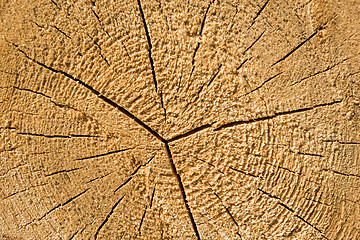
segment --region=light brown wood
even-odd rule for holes
[[[313,0],[302,1],[264,0],[258,1],[165,1],[161,0],[103,1],[20,0],[0,2],[0,137],[0,239],[311,239],[360,239],[360,149],[359,108],[360,100],[359,37],[360,1]]]

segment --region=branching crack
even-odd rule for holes
[[[104,220],[100,225],[96,231],[94,237],[95,240],[96,240],[100,231],[104,226],[111,216],[116,208],[123,199],[125,196],[125,195],[121,197],[113,206],[110,211],[107,215]]]
[[[311,107],[304,108],[293,110],[281,112],[278,112],[272,115],[268,116],[262,117],[246,120],[237,121],[229,123],[222,125],[215,129],[213,130],[216,131],[221,130],[225,128],[233,127],[234,126],[246,124],[268,120],[275,118],[279,116],[290,115],[296,113],[300,113],[316,109],[317,108],[334,105],[342,102],[342,100],[339,100],[337,101],[315,105]]]
[[[188,215],[191,221],[193,229],[198,240],[199,238],[200,240],[200,234],[199,234],[197,226],[191,211],[191,209],[188,203],[185,190],[180,176],[177,170],[172,157],[172,152],[171,154],[170,148],[167,142],[166,141],[165,145],[168,156],[171,169],[178,183],[181,193],[184,203],[188,213]]]

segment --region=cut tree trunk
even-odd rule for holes
[[[0,239],[315,239],[360,239],[360,39],[360,1],[316,0],[303,1],[267,0],[245,1],[153,1],[145,0],[117,1],[7,0],[0,3],[0,157]]]

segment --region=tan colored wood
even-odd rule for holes
[[[359,37],[360,1],[315,0],[305,1],[263,0],[259,1],[165,1],[161,0],[103,1],[20,0],[0,2],[0,140],[0,239],[311,239],[360,239],[360,149],[359,108],[360,100]]]

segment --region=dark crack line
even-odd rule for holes
[[[283,61],[296,51],[306,43],[309,41],[315,36],[322,30],[323,30],[325,26],[327,23],[324,24],[324,25],[315,30],[315,32],[313,33],[307,38],[302,42],[299,44],[289,52],[283,57],[281,58],[271,65],[271,67]]]
[[[260,176],[250,173],[237,169],[230,166],[229,167],[229,168],[235,171],[243,174],[246,175],[256,178],[262,178]]]
[[[144,13],[141,5],[141,1],[139,0],[137,0],[141,17],[142,19],[145,31],[148,44],[149,50],[148,48],[148,53],[151,66],[153,79],[154,84],[155,88],[155,91],[158,92],[158,84],[156,78],[155,70],[154,66],[154,62],[152,56],[152,47],[151,40],[148,28],[146,22]]]
[[[85,183],[88,183],[86,184],[93,182],[97,180],[99,180],[115,172],[116,171],[112,171],[104,175],[91,179]]]
[[[289,211],[294,214],[294,216],[311,227],[321,234],[322,237],[326,239],[328,239],[327,237],[323,235],[322,231],[299,215],[294,213],[296,212],[295,211],[283,203],[281,202],[277,203]]]
[[[84,191],[78,194],[73,197],[72,197],[65,202],[63,203],[61,203],[57,205],[42,216],[40,218],[32,220],[32,221],[24,225],[24,227],[25,227],[34,222],[35,221],[40,221],[48,215],[55,210],[68,204],[72,201],[79,197],[88,191],[91,188],[89,188]]]
[[[149,206],[150,210],[152,208],[153,200],[155,195],[156,185],[155,186],[152,193],[150,201],[150,208]]]
[[[200,161],[212,167],[217,171],[223,174],[225,173],[220,170],[213,164],[201,159],[196,157],[197,156],[193,156],[196,160]]]
[[[2,198],[2,200],[9,198],[20,193],[25,192],[31,189],[38,187],[44,186],[48,184],[49,183],[43,183],[45,184],[41,184],[27,187],[27,188],[21,190],[8,195]]]
[[[85,160],[95,158],[101,157],[109,155],[118,153],[134,149],[136,147],[134,147],[130,148],[123,149],[112,151],[105,153],[95,155],[81,158],[75,159],[75,161]]]
[[[67,173],[78,170],[84,168],[82,167],[78,168],[68,169],[67,171],[67,169],[54,172],[50,173],[51,174],[46,174],[43,176],[47,177],[63,173]]]
[[[111,36],[110,35],[104,27],[100,18],[98,14],[92,9],[90,10],[92,11],[94,15],[97,19],[101,26],[102,30],[106,33],[109,38],[111,38]]]
[[[183,138],[185,138],[197,133],[206,129],[211,128],[213,123],[209,123],[211,124],[206,124],[196,128],[187,132],[176,136],[171,138],[172,139],[167,140],[167,143],[171,143],[171,142],[179,140]]]
[[[360,143],[360,142],[348,142],[336,140],[325,140],[321,142],[331,143],[335,143],[335,142],[340,144],[349,145],[359,145]]]
[[[258,90],[264,86],[264,85],[272,80],[282,74],[282,72],[279,73],[269,78],[262,83],[257,87],[246,93],[239,97],[243,97],[248,95]],[[249,83],[248,85],[250,86]]]
[[[270,198],[272,198],[280,200],[280,198],[274,195],[272,195],[269,193],[259,188],[258,187],[258,191],[259,191],[266,195]]]
[[[239,227],[239,225],[232,214],[231,213],[229,209],[228,210],[228,206],[227,208],[224,203],[217,193],[214,191],[210,183],[208,182],[207,182],[210,187],[210,188],[213,193],[219,200],[226,211],[227,213],[230,217],[236,226]]]
[[[267,0],[265,3],[257,13],[255,17],[254,17],[252,22],[250,26],[249,25],[248,30],[253,26],[256,20],[260,15],[267,5],[269,1],[270,0]]]
[[[299,84],[304,81],[308,79],[323,73],[328,71],[339,65],[344,62],[348,60],[350,58],[347,58],[345,59],[340,62],[334,64],[324,69],[309,75],[310,76],[307,76],[303,78],[298,81],[291,84],[290,86],[295,86],[293,85]]]
[[[257,122],[259,122],[272,119],[277,117],[280,116],[290,115],[296,113],[302,113],[308,111],[313,110],[317,108],[334,105],[342,102],[342,100],[338,100],[333,102],[320,104],[305,108],[287,111],[282,112],[278,112],[272,115],[268,116],[262,117],[246,120],[237,121],[229,123],[222,125],[215,129],[214,130],[214,131],[218,131],[223,129],[239,125],[247,124]]]
[[[244,50],[243,55],[253,47],[260,39],[266,31],[265,29],[259,36],[260,37],[257,37],[255,41],[248,47]]]
[[[213,0],[211,0],[209,3],[208,7],[207,8],[202,22],[201,25],[199,33],[199,36],[202,36],[202,33],[204,28],[207,15],[209,11],[210,7],[213,2]]]
[[[48,135],[35,133],[31,133],[19,132],[16,134],[20,135],[31,136],[43,137],[50,138],[68,138],[66,139],[75,138],[97,138],[101,136],[84,135]]]
[[[321,169],[324,171],[329,171],[339,175],[350,177],[355,177],[360,178],[360,175],[353,174],[349,173],[345,173],[330,169]]]
[[[124,186],[134,177],[141,167],[144,167],[152,161],[156,155],[156,154],[150,158],[147,162],[138,166],[133,173],[131,173],[129,178],[114,190],[114,192],[116,192],[122,188]]]
[[[113,206],[110,211],[107,215],[104,220],[100,225],[96,231],[94,237],[95,240],[97,239],[99,233],[104,226],[108,221],[111,216],[116,208],[123,199],[125,196],[125,195],[121,197]]]
[[[198,35],[201,37],[202,35],[205,24],[206,18],[209,11],[210,7],[213,2],[214,1],[210,1],[208,6],[204,15],[204,17],[202,21]],[[192,67],[191,72],[189,78],[189,79],[191,78],[193,73],[195,69],[195,58],[198,50],[200,46],[200,42],[197,42],[197,44],[194,50],[194,52],[192,56]]]
[[[325,157],[323,155],[311,153],[301,152],[297,152],[289,151],[296,154],[309,156],[318,157]]]
[[[139,231],[139,235],[141,235],[141,228],[146,214],[147,210],[147,206],[146,206],[143,214],[141,219],[138,231]]]
[[[163,97],[163,93],[161,89],[160,94],[160,96],[161,106],[164,112],[165,123],[167,120],[167,111],[165,107]]]
[[[60,8],[58,5],[54,0],[50,0],[59,10]]]
[[[246,62],[252,59],[252,57],[246,59],[236,68],[237,72],[241,67],[243,67]]]
[[[284,170],[297,175],[302,175],[302,174],[289,169],[284,167],[269,163],[270,162],[267,162],[265,163],[273,167]]]
[[[221,68],[223,65],[224,64],[220,64],[216,72],[212,77],[209,82],[208,81],[207,87],[209,87],[215,79],[219,73],[221,69]],[[197,93],[200,94],[200,93],[201,92]]]
[[[55,29],[62,34],[71,40],[73,39],[63,31],[59,29],[59,28],[54,25],[51,25],[51,27]]]
[[[163,138],[155,131],[126,109],[122,107],[110,99],[102,95],[99,91],[95,89],[91,86],[66,72],[59,70],[55,69],[40,62],[30,57],[22,50],[16,45],[10,42],[7,42],[17,48],[17,50],[24,54],[27,59],[44,68],[50,71],[55,73],[60,74],[68,78],[81,85],[89,90],[99,98],[103,101],[117,109],[122,113],[133,120],[142,127],[162,142],[164,143],[166,142],[164,138]]]
[[[168,156],[171,169],[178,183],[179,187],[183,200],[184,203],[187,210],[188,215],[191,221],[193,229],[197,238],[197,239],[201,239],[200,236],[198,229],[189,205],[187,199],[185,190],[180,176],[177,170],[172,157],[172,152],[171,154],[170,148],[167,142],[165,142],[165,145]]]

